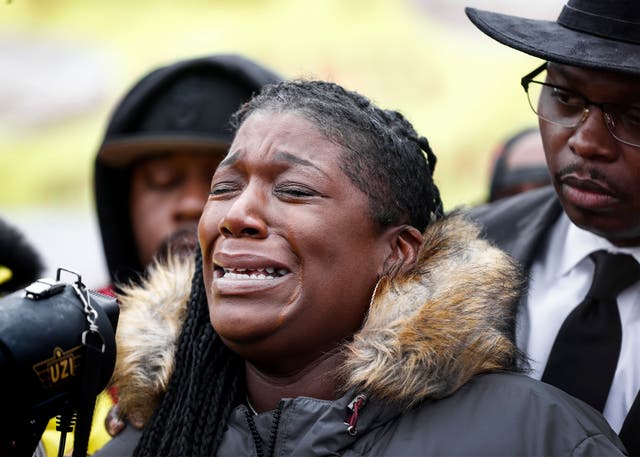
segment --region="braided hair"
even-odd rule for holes
[[[382,227],[397,224],[409,224],[422,231],[430,222],[443,216],[443,210],[438,189],[433,180],[436,158],[425,138],[419,137],[410,123],[399,112],[379,109],[360,94],[346,90],[336,84],[318,81],[289,81],[265,87],[262,92],[241,107],[234,117],[234,125],[237,129],[247,117],[256,111],[295,112],[313,122],[329,139],[342,147],[345,152],[340,166],[356,186],[368,195],[371,216]],[[202,270],[202,255],[198,252],[186,317],[176,350],[174,371],[164,397],[144,430],[134,454],[138,456],[169,456],[216,455],[231,411],[245,396],[244,362],[224,345],[210,323]]]
[[[410,224],[422,232],[429,223],[443,216],[443,207],[439,191],[433,180],[436,158],[426,138],[419,136],[409,121],[397,111],[383,110],[375,106],[368,98],[330,82],[296,80],[263,87],[263,91],[241,107],[232,120],[237,129],[248,116],[257,111],[294,112],[308,119],[330,140],[341,146],[345,152],[342,158],[342,169],[355,185],[369,197],[370,211],[374,220],[382,227],[397,224]]]
[[[155,457],[160,455],[173,456],[213,455],[219,445],[231,409],[236,404],[240,390],[243,361],[223,344],[210,323],[202,270],[202,257],[199,249],[196,255],[196,265],[187,306],[187,312],[176,350],[174,370],[165,395],[144,430],[133,455]]]

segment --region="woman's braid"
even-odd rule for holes
[[[174,371],[166,393],[155,413],[146,427],[135,451],[135,455],[142,456],[214,455],[220,443],[232,406],[237,403],[238,384],[241,378],[242,368],[240,359],[226,347],[211,326],[203,280],[201,255],[198,251],[187,313],[176,351]]]
[[[437,157],[431,148],[427,138],[418,134],[411,123],[399,112],[390,110],[383,110],[384,115],[387,120],[387,125],[399,135],[416,144],[424,154],[431,177],[431,189],[433,196],[432,202],[429,206],[431,222],[444,216],[444,211],[439,190],[433,179],[434,174],[437,161]]]

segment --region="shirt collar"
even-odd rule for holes
[[[614,253],[624,253],[632,255],[640,264],[640,247],[628,248],[617,247],[606,239],[581,228],[572,223],[564,211],[560,218],[559,223],[565,229],[560,231],[566,233],[566,237],[562,246],[562,253],[559,266],[557,273],[559,277],[565,275],[574,268],[584,259],[594,252],[600,250],[604,250]]]

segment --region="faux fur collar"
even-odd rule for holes
[[[478,237],[479,229],[459,215],[452,215],[427,227],[418,263],[409,274],[381,280],[376,289],[368,316],[362,328],[346,347],[347,354],[342,376],[346,388],[362,389],[375,397],[410,405],[427,398],[439,398],[452,394],[478,372],[512,369],[518,355],[512,339],[514,321],[513,304],[518,300],[522,285],[520,273],[514,262],[505,254]],[[194,264],[174,259],[167,265],[156,265],[142,287],[129,289],[120,297],[121,311],[117,334],[118,353],[113,382],[120,390],[120,409],[136,420],[146,422],[165,390],[172,370],[175,347],[184,317]]]

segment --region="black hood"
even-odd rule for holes
[[[22,232],[12,224],[0,218],[0,296],[16,291],[28,285],[39,278],[43,271],[44,267],[40,254],[36,250],[27,240]]]
[[[216,55],[186,60],[155,69],[136,83],[115,108],[106,130],[104,139],[96,155],[94,174],[94,187],[97,215],[109,272],[114,285],[135,281],[144,269],[138,257],[131,224],[129,200],[132,164],[140,155],[163,152],[179,152],[187,146],[189,151],[220,154],[231,143],[233,132],[229,125],[229,116],[254,94],[259,92],[264,85],[279,82],[282,78],[268,69],[246,58],[236,55]]]

